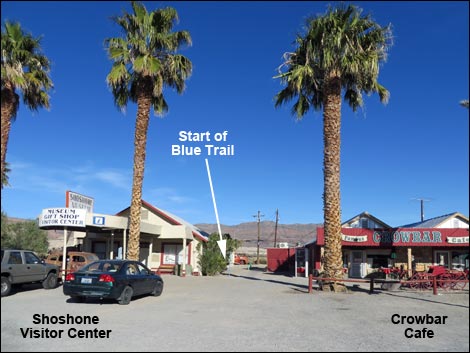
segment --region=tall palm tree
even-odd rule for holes
[[[362,16],[362,10],[352,5],[347,6],[343,4],[335,8],[329,7],[324,15],[308,19],[305,34],[297,36],[295,51],[284,55],[285,62],[279,67],[279,78],[285,87],[276,95],[275,106],[278,107],[285,103],[297,98],[291,112],[300,119],[311,109],[323,111],[324,163],[324,191],[323,196],[325,241],[324,264],[325,277],[342,278],[341,216],[340,197],[340,139],[342,92],[344,92],[344,99],[354,111],[363,105],[363,94],[378,93],[381,101],[387,103],[390,93],[377,82],[380,63],[386,60],[388,48],[392,45],[391,26],[381,27],[368,16]],[[332,289],[338,289],[335,284]]]
[[[462,100],[458,103],[460,103],[460,105],[468,109],[469,107],[469,100]]]
[[[19,23],[12,23],[5,20],[1,33],[1,175],[5,176],[5,166],[8,141],[12,122],[16,117],[20,102],[20,94],[21,94],[23,102],[30,110],[36,111],[40,108],[49,108],[49,97],[47,92],[54,86],[49,76],[50,67],[50,63],[47,57],[42,54],[40,43],[40,38],[33,38],[32,35],[24,32]]]
[[[130,214],[129,251],[129,259],[139,260],[140,225],[141,213],[142,189],[144,173],[148,125],[149,125],[150,109],[153,108],[155,115],[161,115],[169,110],[163,95],[163,86],[174,88],[179,94],[185,90],[185,81],[190,75],[192,71],[192,62],[184,56],[175,53],[184,45],[191,45],[191,38],[189,32],[185,31],[172,32],[173,26],[179,20],[176,10],[170,7],[148,12],[143,4],[136,2],[132,2],[133,14],[124,13],[122,17],[115,17],[114,21],[120,26],[124,33],[123,37],[105,39],[105,43],[110,59],[114,61],[112,68],[107,77],[107,82],[112,91],[116,105],[123,110],[129,100],[137,104],[137,111],[134,142],[134,158],[132,196]]]

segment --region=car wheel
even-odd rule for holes
[[[162,294],[163,288],[163,283],[161,282],[157,282],[152,292],[150,293],[154,296],[160,296]]]
[[[2,276],[1,279],[1,297],[7,296],[10,293],[11,289],[11,283],[9,279],[5,276]]]
[[[58,280],[57,275],[57,274],[51,272],[51,273],[48,274],[46,278],[43,282],[43,288],[48,289],[52,289],[57,287]]]
[[[132,287],[128,286],[126,286],[118,299],[118,303],[121,305],[128,305],[132,299],[133,291]]]

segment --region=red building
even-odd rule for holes
[[[457,213],[434,218],[435,224],[429,220],[404,227],[375,228],[377,227],[360,228],[356,227],[352,228],[347,227],[351,220],[342,225],[342,239],[343,264],[347,271],[349,277],[365,277],[371,273],[376,271],[381,267],[402,267],[406,270],[426,271],[430,265],[443,265],[451,269],[464,269],[469,267],[469,239],[468,218]],[[312,270],[321,271],[324,240],[324,228],[318,227],[316,239],[307,245]],[[354,217],[360,220],[354,224],[363,225],[367,223],[362,220],[369,219],[369,225],[379,225],[380,221],[366,213]],[[464,226],[459,228],[442,228],[450,224]],[[419,227],[427,222],[430,227]],[[456,223],[456,218],[460,223]]]

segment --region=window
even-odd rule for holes
[[[21,252],[11,252],[8,260],[8,264],[22,264]]]
[[[118,271],[120,266],[118,264],[108,263],[104,263],[103,266],[103,271],[105,272],[109,272],[111,273],[116,272]]]
[[[388,260],[389,256],[387,255],[367,255],[367,261],[371,268],[377,268],[384,267],[388,267]]]
[[[39,264],[41,262],[39,258],[33,253],[29,252],[25,252],[25,258],[26,264]]]
[[[453,251],[452,254],[452,269],[463,270],[469,267],[469,254],[468,252],[460,251]]]
[[[131,263],[130,265],[129,263],[126,272],[127,275],[133,275],[131,276],[138,275],[139,275],[139,271],[135,264]]]
[[[162,263],[163,264],[171,265],[182,264],[183,262],[183,246],[179,244],[163,244],[162,249],[163,256]],[[186,262],[187,264],[188,251],[186,253]]]
[[[369,228],[369,220],[366,218],[361,218],[360,220],[361,228]]]
[[[139,264],[137,265],[140,272],[140,274],[144,275],[148,275],[149,274],[148,270],[144,267],[141,265]]]
[[[75,255],[76,256],[72,256],[72,261],[75,262],[84,262],[86,261],[84,257],[83,256]]]

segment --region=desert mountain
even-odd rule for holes
[[[277,243],[283,242],[287,242],[290,246],[294,246],[299,243],[302,244],[312,241],[316,236],[316,228],[322,224],[278,224],[276,240]],[[258,222],[248,222],[235,225],[221,225],[222,234],[229,233],[232,238],[243,241],[242,247],[256,247],[258,235]],[[271,221],[262,221],[260,224],[260,248],[274,247],[275,229],[275,222]],[[195,226],[209,234],[218,232],[216,224],[196,224]]]

